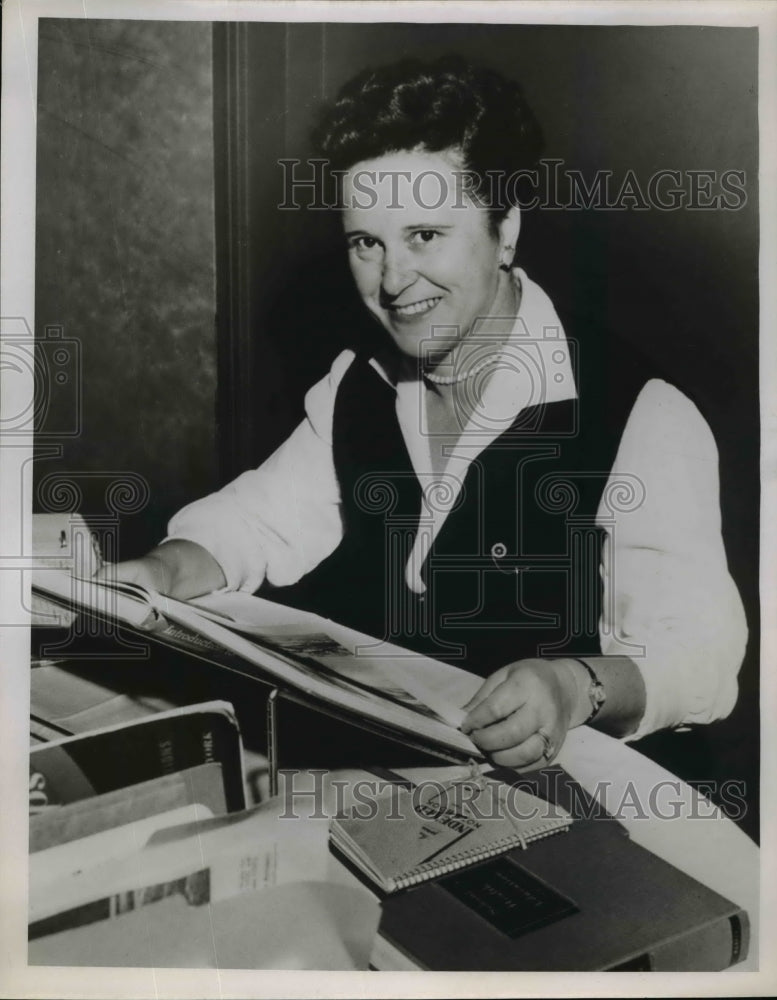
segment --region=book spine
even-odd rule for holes
[[[740,910],[725,917],[720,917],[705,925],[691,929],[684,933],[659,944],[648,951],[637,955],[612,967],[607,971],[701,971],[706,972],[723,970],[744,961],[748,954],[750,934],[749,919],[745,911]]]

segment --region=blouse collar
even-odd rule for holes
[[[569,341],[549,295],[520,268],[515,268],[512,275],[521,292],[520,306],[510,335],[500,349],[499,361],[490,369],[490,375],[483,383],[481,409],[489,413],[499,423],[512,422],[525,407],[577,398]],[[386,367],[376,356],[368,362],[388,384],[397,389]]]

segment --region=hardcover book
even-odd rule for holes
[[[139,720],[56,740],[31,747],[29,759],[29,804],[31,813],[74,802],[203,764],[221,763],[227,808],[231,812],[245,807],[241,738],[232,707],[228,702],[215,701],[158,713]]]
[[[370,965],[379,970],[505,971],[718,971],[745,960],[749,945],[749,919],[743,909],[632,841],[622,826],[602,811],[593,816],[567,775],[560,781],[541,781],[537,784],[565,805],[583,805],[580,816],[573,808],[573,820],[565,836],[546,838],[524,850],[512,850],[479,864],[385,897]],[[496,772],[503,778],[510,773],[502,767]],[[561,769],[551,767],[553,778]]]

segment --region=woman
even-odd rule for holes
[[[588,722],[614,735],[633,738],[662,727],[717,719],[731,711],[747,633],[741,603],[727,570],[720,530],[716,449],[709,428],[690,400],[604,337],[595,316],[566,331],[548,297],[514,261],[521,223],[517,179],[537,161],[540,132],[515,83],[450,58],[430,65],[408,62],[364,73],[346,85],[320,129],[320,150],[341,183],[342,216],[351,270],[361,298],[385,335],[376,352],[344,351],[306,398],[306,420],[262,466],[175,515],[167,540],[143,558],[120,565],[120,575],[183,599],[219,588],[274,588],[270,596],[323,613],[360,630],[467,667],[487,678],[470,704],[463,728],[494,761],[521,767],[553,759],[570,728]]]

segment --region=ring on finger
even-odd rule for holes
[[[550,737],[543,727],[540,727],[537,732],[543,743],[543,749],[541,753],[542,758],[547,762],[555,755],[556,749]]]

